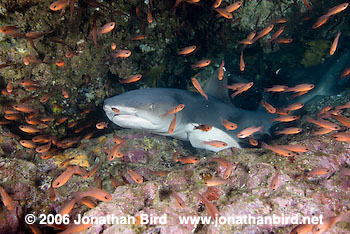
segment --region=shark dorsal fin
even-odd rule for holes
[[[204,92],[208,95],[212,96],[221,101],[227,104],[232,104],[229,97],[227,87],[227,73],[228,72],[224,71],[224,75],[222,80],[219,80],[218,77],[218,73],[219,69],[217,69],[217,70],[213,72],[211,76],[207,81],[204,87]]]

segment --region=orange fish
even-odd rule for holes
[[[213,5],[213,8],[217,8],[221,5],[222,1],[223,0],[216,0]]]
[[[337,223],[341,221],[342,221],[341,218],[342,217],[340,214],[339,216],[335,216],[329,217],[323,219],[323,223],[316,224],[312,229],[312,233],[315,234],[320,234],[325,232],[330,228],[332,227]]]
[[[91,208],[91,209],[96,207],[96,203],[91,199],[87,197],[85,197],[81,199],[80,198],[79,202],[84,205],[90,208]]]
[[[169,111],[162,115],[163,118],[170,115],[174,114],[182,110],[183,108],[184,110],[185,104],[180,104],[170,109]]]
[[[130,177],[137,183],[139,183],[137,184],[143,183],[143,177],[136,172],[128,168],[127,167],[127,172]]]
[[[219,157],[211,157],[213,158],[209,158],[208,161],[211,162],[217,162],[221,165],[227,167],[231,164],[232,164],[231,162],[223,158]]]
[[[275,190],[276,190],[278,186],[278,182],[280,175],[281,174],[279,170],[278,171],[274,177],[273,177],[271,182],[269,186],[270,189]]]
[[[109,174],[113,187],[116,188],[118,187],[122,184],[120,183],[119,183],[115,177],[110,173]]]
[[[293,152],[305,152],[309,151],[309,148],[308,147],[296,144],[292,144],[288,145],[281,145],[279,146]]]
[[[200,195],[202,194],[197,193],[196,194],[199,198],[200,199],[202,200],[206,207],[207,211],[212,218],[213,219],[219,218],[220,216],[220,214],[216,207],[204,196]]]
[[[283,109],[287,111],[292,111],[301,109],[304,105],[303,103],[295,103],[293,104],[292,104],[284,108]]]
[[[136,35],[132,37],[131,40],[142,40],[146,38],[146,36],[144,35]]]
[[[349,67],[345,69],[344,69],[341,74],[340,77],[341,78],[343,78],[350,75],[350,67]]]
[[[115,28],[115,22],[111,22],[107,23],[99,29],[97,33],[98,35],[102,35],[107,33],[111,31]]]
[[[135,74],[137,75],[133,75],[125,79],[121,80],[118,81],[122,84],[126,84],[135,82],[139,81],[142,77],[142,75],[140,74]]]
[[[309,0],[303,0],[304,5],[309,9],[307,10],[310,10],[311,12],[312,9],[308,1]]]
[[[228,88],[226,89],[234,90],[238,90],[244,86],[245,85],[249,83],[236,83],[234,84],[225,86]]]
[[[239,67],[241,72],[243,72],[245,69],[245,64],[243,56],[243,51],[241,51],[240,58],[240,62]]]
[[[275,41],[277,43],[284,44],[288,44],[292,42],[294,40],[291,38],[283,38],[279,37],[281,38],[276,38]]]
[[[36,112],[31,106],[23,104],[16,104],[12,106],[12,107],[18,111],[26,113],[31,113]]]
[[[300,92],[309,91],[314,88],[314,85],[312,84],[299,84],[301,85],[297,85],[293,87],[288,88],[286,91],[287,92]]]
[[[51,142],[49,143],[36,148],[35,151],[39,153],[43,153],[49,151],[51,147]]]
[[[341,129],[340,126],[339,126],[335,124],[330,122],[323,119],[319,119],[315,120],[308,116],[306,118],[307,121],[315,124],[323,128],[326,128],[332,130],[339,130]]]
[[[68,200],[65,202],[64,203],[59,210],[58,213],[59,214],[62,216],[70,213],[70,212],[73,208],[76,202],[76,200],[75,199],[72,199]]]
[[[57,66],[62,67],[66,64],[65,63],[63,59],[57,59],[55,63]]]
[[[40,102],[43,103],[45,103],[52,95],[53,94],[49,93],[45,95],[40,98]]]
[[[97,40],[97,30],[96,25],[94,22],[92,25],[91,32],[91,36],[93,41],[96,47],[98,45]]]
[[[184,208],[185,208],[185,203],[181,197],[173,190],[172,192],[176,202],[177,203],[179,207]]]
[[[212,140],[214,141],[203,141],[203,143],[211,146],[219,148],[226,147],[229,145],[225,142],[216,140]]]
[[[224,75],[224,60],[222,60],[222,62],[219,68],[218,73],[218,80],[222,80]]]
[[[189,46],[181,49],[178,53],[178,55],[187,55],[195,51],[197,47],[196,45],[191,45],[193,46]]]
[[[37,146],[33,141],[29,140],[20,140],[19,142],[23,147],[28,148],[35,149]]]
[[[196,63],[191,65],[192,69],[196,68],[200,68],[208,66],[211,62],[211,60],[201,60],[197,62]]]
[[[334,40],[332,44],[330,49],[329,54],[332,55],[334,54],[337,48],[339,40],[339,38],[341,34],[341,33],[342,32],[338,31],[337,35]]]
[[[168,133],[171,134],[175,131],[176,125],[176,114],[174,114],[174,116],[170,124],[168,129]]]
[[[193,78],[191,79],[192,83],[199,93],[204,97],[205,97],[208,102],[208,97],[203,90],[196,78]]]
[[[349,3],[345,3],[338,5],[330,9],[325,15],[328,16],[328,17],[338,13],[345,10],[348,7]]]
[[[316,22],[313,24],[312,28],[314,29],[318,28],[324,24],[328,21],[329,17],[328,15],[322,15],[322,16],[318,18]]]
[[[117,158],[115,157],[119,158],[123,157],[123,153],[119,151],[120,149],[123,145],[121,144],[117,145],[115,145],[108,153],[109,155],[108,160],[111,161],[115,159],[113,158]]]
[[[336,119],[338,121],[344,125],[345,126],[349,128],[350,128],[350,118],[348,118],[340,114],[338,115],[332,115],[332,118]]]
[[[16,207],[15,206],[12,199],[3,187],[0,186],[0,193],[3,204],[5,205],[8,210],[12,210]]]
[[[213,127],[212,125],[207,125],[203,124],[201,125],[195,126],[194,129],[195,131],[196,129],[201,130],[207,132],[211,130]]]
[[[4,118],[8,120],[19,120],[23,117],[21,115],[17,114],[7,114],[9,115],[4,115]]]
[[[271,23],[270,25],[258,32],[254,39],[253,40],[254,42],[268,34],[274,27],[273,23],[272,25]]]
[[[147,21],[148,23],[152,23],[153,22],[152,11],[151,13],[151,8],[149,8],[147,12]]]
[[[185,157],[178,158],[178,161],[184,164],[192,164],[196,163],[200,161],[200,158],[195,156],[183,156]]]
[[[131,51],[129,50],[116,50],[113,54],[112,52],[112,57],[117,58],[126,58],[130,56],[131,55]]]
[[[337,133],[336,133],[330,136],[333,138],[333,139],[338,141],[345,142],[349,143],[350,141],[350,133],[344,132],[339,132]]]
[[[291,230],[290,234],[306,234],[310,233],[314,225],[315,224],[300,224],[298,225],[294,228]]]
[[[289,122],[297,120],[301,117],[299,116],[294,116],[286,115],[282,115],[273,119],[270,120],[273,122],[277,121],[280,122]]]
[[[67,58],[71,58],[75,56],[76,54],[77,56],[77,53],[73,51],[68,51],[65,53],[65,57]]]
[[[11,81],[7,84],[6,88],[7,92],[12,93],[13,89],[13,85]]]
[[[312,135],[323,135],[331,132],[334,130],[323,128],[320,129],[316,131],[314,131]]]
[[[265,88],[264,91],[267,92],[285,92],[288,88],[288,86],[280,85],[276,85],[270,88]]]
[[[234,123],[224,119],[221,119],[221,124],[228,130],[235,130],[237,127],[238,126]]]
[[[271,22],[274,24],[283,23],[289,22],[288,21],[288,19],[286,18],[280,18],[278,19],[277,19]]]
[[[261,102],[261,103],[264,108],[270,113],[276,113],[276,108],[275,108],[270,104],[264,101]]]
[[[62,89],[62,96],[65,98],[69,98],[69,96],[68,92],[64,89]]]
[[[83,192],[81,191],[74,193],[73,192],[73,197],[78,200],[79,200],[84,197],[93,197],[101,201],[110,201],[112,200],[112,196],[109,192],[96,188],[91,188],[88,190]]]
[[[229,178],[231,174],[233,168],[233,164],[230,162],[229,162],[223,175],[222,178],[225,180]]]
[[[225,8],[226,11],[230,13],[236,10],[242,6],[242,1],[238,1],[236,2],[231,4]]]
[[[227,19],[231,19],[233,18],[232,14],[225,9],[223,8],[215,8],[217,9],[213,9],[219,14],[217,15],[222,16]]]
[[[267,149],[268,149],[280,155],[290,157],[294,156],[294,153],[280,146],[276,145],[269,145],[263,142],[262,141],[261,147]]]
[[[54,2],[50,5],[50,9],[54,11],[58,11],[63,9],[67,7],[65,6],[67,6],[69,1],[67,0],[59,0]]]
[[[107,128],[108,123],[104,122],[100,122],[96,124],[96,128],[100,130]]]
[[[248,90],[252,87],[254,83],[252,82],[250,82],[246,84],[239,89],[231,95],[231,98],[233,98],[242,93]]]
[[[68,167],[65,171],[52,182],[52,186],[53,188],[57,188],[63,186],[72,176],[76,171],[77,169],[74,167]]]
[[[227,184],[232,183],[228,180],[226,180],[216,177],[217,178],[212,178],[205,181],[206,186],[210,187],[215,186],[221,185],[223,184]]]
[[[286,128],[282,130],[274,132],[278,135],[282,134],[286,135],[297,134],[301,132],[302,130],[301,128],[291,127],[290,128]]]
[[[237,134],[237,137],[240,138],[245,138],[250,136],[257,132],[262,131],[264,130],[264,126],[262,125],[258,127],[256,127],[254,126],[246,128],[247,129],[244,129]]]
[[[251,136],[249,136],[249,143],[253,146],[257,146],[258,145],[258,141],[254,138]]]
[[[281,27],[274,33],[269,41],[270,42],[274,41],[274,40],[282,34],[284,30],[284,26]]]
[[[39,129],[34,126],[30,125],[20,125],[19,128],[21,131],[28,133],[34,133],[41,132],[41,129]]]
[[[321,167],[319,168],[313,169],[312,171],[308,171],[306,174],[306,176],[311,177],[318,176],[322,176],[330,173],[330,170],[326,168]]]

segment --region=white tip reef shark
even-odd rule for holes
[[[148,88],[130,91],[105,99],[103,107],[108,118],[114,123],[124,128],[138,129],[166,136],[170,136],[185,141],[189,141],[194,148],[204,149],[216,152],[232,147],[241,148],[241,144],[248,141],[245,139],[241,139],[236,136],[243,129],[253,126],[264,126],[262,131],[253,136],[258,137],[264,134],[269,134],[269,130],[272,124],[271,119],[275,116],[263,111],[250,111],[237,108],[232,105],[229,100],[226,86],[227,82],[226,77],[219,82],[216,71],[203,89],[208,96],[208,101],[198,93],[192,92],[185,90],[170,88]],[[176,113],[176,127],[173,133],[168,132],[169,126],[174,116],[174,114],[165,117],[161,117],[172,108],[180,104],[186,105],[182,110]],[[234,123],[238,126],[235,130],[227,130],[222,124],[222,119],[230,121]],[[208,131],[204,131],[194,128],[202,124],[211,125],[212,129]],[[228,146],[218,147],[205,143],[215,141],[225,142]],[[117,108],[120,112],[117,114],[112,108]]]
[[[270,134],[269,130],[273,124],[270,120],[276,116],[261,110],[253,111],[244,110],[233,106],[229,99],[226,86],[227,82],[226,76],[220,81],[217,79],[217,70],[208,81],[203,91],[208,95],[208,101],[198,93],[191,92],[186,90],[167,88],[148,88],[131,91],[106,99],[103,108],[108,118],[114,123],[121,127],[144,130],[157,134],[168,136],[190,142],[193,147],[217,152],[227,148],[233,147],[240,148],[247,144],[247,139],[238,138],[237,135],[242,130],[252,126],[263,126],[263,131],[255,133],[253,138],[261,138],[263,135]],[[330,94],[345,84],[340,84],[338,79],[340,72],[345,68],[350,56],[350,51],[344,51],[336,60],[331,62],[326,71],[321,76],[314,90],[297,101],[305,103],[317,96],[331,95]],[[176,127],[174,133],[168,133],[169,126],[173,118],[173,114],[165,117],[161,117],[170,110],[180,104],[185,104],[185,107],[180,111],[176,113]],[[236,130],[227,130],[221,123],[222,118],[234,123],[238,126]],[[216,141],[224,142],[228,145],[224,147],[215,147],[205,142]],[[202,124],[214,126],[211,130],[206,131],[194,128]],[[112,108],[118,109],[120,113],[114,112]],[[323,63],[319,66],[325,67]]]

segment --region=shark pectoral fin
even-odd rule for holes
[[[228,134],[222,130],[214,127],[210,130],[206,132],[198,129],[194,129],[193,126],[199,125],[198,124],[190,123],[192,124],[188,124],[187,129],[188,139],[194,148],[198,148],[210,150],[216,152],[221,151],[221,150],[233,147],[237,148],[241,148],[237,141],[232,137]],[[212,141],[221,141],[227,143],[227,146],[223,147],[217,147],[207,144],[204,143],[206,142],[210,142]]]

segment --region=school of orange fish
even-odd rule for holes
[[[11,125],[15,122],[20,123],[18,129],[29,136],[33,136],[30,140],[11,134],[23,147],[34,150],[45,160],[53,157],[63,150],[78,145],[81,139],[88,139],[92,137],[94,132],[90,132],[86,135],[60,139],[56,136],[50,135],[48,130],[68,121],[69,116],[63,116],[57,119],[49,116],[42,116],[39,110],[24,100],[3,109],[4,115],[0,121],[0,125]],[[335,107],[327,106],[320,110],[315,119],[307,116],[305,120],[320,127],[312,135],[321,135],[333,132],[331,138],[337,141],[350,143],[350,133],[344,130],[350,127],[350,118],[343,113],[345,109],[350,109],[350,102]],[[86,191],[80,191],[72,194],[73,198],[66,201],[61,207],[58,213],[62,215],[68,214],[78,202],[92,208],[96,206],[94,199],[101,201],[110,201],[112,198],[111,194],[103,190],[100,182],[99,188],[91,188]],[[87,171],[83,167],[69,164],[75,158],[69,158],[60,165],[67,168],[53,182],[49,191],[51,200],[55,200],[55,190],[64,185],[73,175],[78,175],[85,179],[93,177],[99,168],[100,163]],[[285,17],[272,22],[269,26],[259,31],[254,30],[244,39],[238,42],[242,45],[239,58],[239,68],[242,73],[245,69],[244,49],[266,36],[274,29],[277,24],[282,24],[288,21]],[[270,113],[275,113],[280,115],[270,121],[277,122],[291,122],[299,119],[300,115],[290,115],[292,111],[296,111],[304,107],[304,103],[295,103],[282,108],[277,108],[263,100],[260,104]],[[294,228],[290,233],[322,233],[341,221],[349,221],[349,214],[343,214],[333,217],[328,217],[323,224],[316,225],[302,224]],[[33,48],[37,39],[53,32],[20,32],[17,26],[12,25],[0,27],[0,32],[14,38],[25,38]],[[303,153],[309,150],[307,146],[299,145],[271,145],[261,142],[261,147],[272,151],[281,156],[291,157],[298,153]],[[293,87],[278,85],[265,89],[265,92],[282,93],[293,93],[292,97],[302,96],[314,88],[314,84],[299,84]],[[214,157],[208,160],[216,162],[227,168],[223,176],[206,180],[205,184],[209,187],[227,184],[233,167],[234,163],[218,157]],[[223,17],[229,20],[233,18],[233,12],[243,6],[243,1],[237,1],[223,8],[221,0],[216,0],[212,6],[213,11],[217,13],[217,17]],[[2,95],[15,98],[16,88],[22,87],[27,90],[37,90],[41,85],[31,79],[23,79],[18,85],[8,82],[6,88],[1,91]],[[95,17],[91,29],[91,38],[94,44],[98,45],[98,37],[108,33],[115,29],[116,23],[111,21],[97,29]],[[312,28],[319,28],[333,16],[345,10],[349,4],[344,3],[331,8],[314,23]],[[77,121],[68,123],[67,128],[74,129],[74,133],[78,134],[95,124],[96,129],[101,130],[107,128],[107,123],[90,121],[82,124]],[[69,20],[71,21],[74,13],[76,0],[60,0],[53,2],[50,6],[51,11],[59,11],[63,14],[68,6],[70,9]],[[113,137],[115,144],[108,152],[108,160],[123,157],[123,153],[119,150],[125,145],[125,140],[114,133]],[[262,126],[251,126],[237,133],[238,138],[248,138],[251,145],[258,146],[259,142],[253,137],[254,133],[264,130]],[[253,85],[253,81],[246,83],[235,83],[227,86],[228,90],[233,91],[231,99],[249,90]],[[176,126],[176,113],[186,108],[184,104],[180,104],[162,115],[162,117],[174,115],[167,132],[174,133]],[[220,212],[208,199],[209,194],[200,194],[196,194],[204,203],[208,213],[213,217],[220,216]],[[285,30],[282,25],[269,39],[270,43],[288,44],[293,42],[292,38],[280,37]],[[81,225],[71,224],[67,226],[61,225],[53,225],[55,229],[65,230],[61,233],[72,233],[87,229],[92,225]],[[125,49],[117,49],[116,43],[111,43],[111,57],[116,58],[129,58],[133,52]],[[199,162],[201,158],[194,156],[180,156],[178,152],[174,152],[173,160],[185,164],[191,164]],[[15,206],[11,197],[0,185],[0,192],[3,203],[8,210],[13,210]],[[66,59],[60,58],[53,62],[59,67],[65,67],[66,60],[79,55],[77,51],[68,50],[65,55]],[[275,135],[299,134],[303,129],[296,127],[289,127],[284,129],[276,131]],[[198,49],[197,45],[191,45],[178,50],[178,55],[189,56]],[[33,55],[24,55],[23,60],[24,65],[45,63]],[[326,168],[316,168],[305,175],[311,177],[328,174],[331,172]],[[143,74],[137,74],[119,81],[121,85],[140,81]],[[128,167],[126,173],[137,183],[143,183],[143,177]],[[211,64],[211,59],[203,59],[191,65],[192,69],[200,69]],[[339,30],[329,50],[330,56],[336,52],[341,33]],[[221,123],[229,132],[237,128],[237,124],[221,118]],[[207,100],[209,99],[194,76],[191,81],[196,90]],[[187,4],[196,4],[201,0],[177,0],[170,11],[174,12],[180,3]],[[153,4],[150,0],[150,6],[147,10],[146,19],[149,24],[153,22],[152,16]],[[185,203],[174,190],[172,193],[179,207],[185,207]],[[220,141],[204,142],[215,147],[226,147],[227,143]],[[273,178],[269,187],[274,190],[277,184],[281,168]],[[218,72],[218,79],[222,80],[225,72],[224,67],[225,63],[223,59]],[[212,126],[203,124],[194,128],[203,131],[210,131]],[[100,3],[90,0],[85,2],[93,7],[105,7]],[[51,93],[41,96],[39,102],[44,103],[50,99]],[[169,171],[152,171],[153,175],[166,176]],[[41,233],[39,227],[34,224],[29,226],[34,233]],[[121,185],[110,173],[110,178],[115,188]],[[340,79],[350,75],[350,67],[342,72]],[[66,90],[62,88],[62,96],[68,100],[70,96]],[[148,35],[136,35],[132,40],[142,40]],[[0,64],[0,69],[4,69],[13,65],[12,63]],[[305,7],[311,11],[312,7],[307,0],[303,0]],[[88,114],[93,108],[87,107],[82,113]],[[136,8],[136,15],[142,15],[139,8]],[[57,39],[51,40],[57,43],[65,43]],[[55,108],[63,108],[57,104]],[[333,120],[339,121],[340,125],[334,122]],[[120,111],[114,108],[115,113]]]

